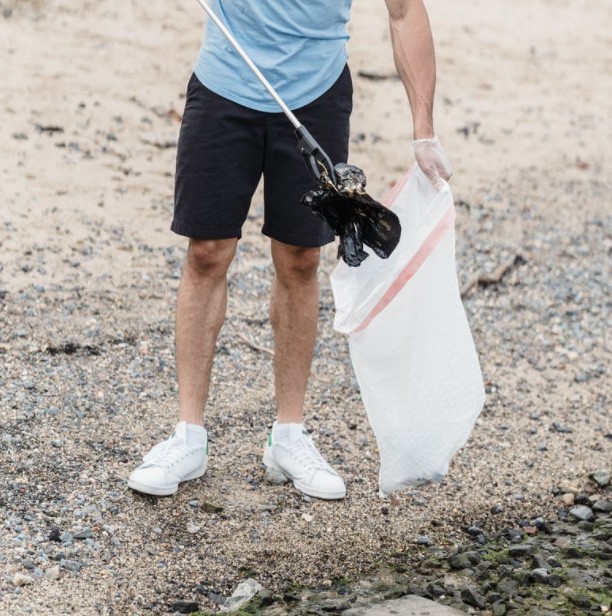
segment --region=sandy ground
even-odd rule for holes
[[[230,278],[231,302],[219,345],[208,423],[213,453],[207,478],[182,487],[176,498],[157,501],[132,495],[124,481],[142,454],[174,425],[176,408],[173,354],[173,308],[185,241],[170,233],[175,148],[185,89],[200,42],[203,18],[197,3],[128,2],[10,2],[0,1],[0,48],[3,60],[0,100],[0,407],[3,528],[0,533],[0,613],[162,613],[173,600],[195,598],[208,609],[248,574],[275,591],[293,582],[317,585],[371,571],[386,554],[410,549],[418,535],[426,532],[437,542],[453,542],[475,521],[492,528],[557,507],[551,489],[564,482],[583,482],[588,472],[610,464],[609,347],[605,326],[609,280],[610,144],[612,140],[612,7],[603,2],[551,0],[428,2],[439,60],[435,125],[456,169],[452,184],[458,204],[458,269],[462,283],[520,253],[527,262],[512,271],[501,286],[475,290],[465,299],[490,396],[470,441],[455,458],[443,484],[403,492],[386,505],[378,499],[376,451],[348,362],[346,341],[331,330],[333,307],[327,276],[335,262],[333,248],[326,251],[322,274],[322,314],[307,421],[321,447],[347,479],[349,497],[341,503],[307,502],[289,488],[263,484],[259,453],[273,414],[270,358],[244,344],[238,333],[271,347],[267,302],[272,272],[261,228],[262,196],[257,193]],[[359,70],[391,76],[393,69],[384,4],[355,0],[350,51],[355,90],[351,161],[366,169],[372,193],[380,196],[411,164],[410,117],[401,82],[392,78],[374,82],[359,76]],[[53,528],[72,533],[91,527],[94,538],[64,546],[47,539]],[[37,578],[55,559],[79,563],[54,582]],[[24,560],[34,563],[33,584],[14,589],[13,573],[31,570]],[[204,502],[217,504],[224,511],[207,512]],[[502,514],[489,513],[499,503]]]

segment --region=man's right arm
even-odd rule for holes
[[[433,121],[433,104],[436,80],[436,69],[433,39],[427,12],[422,0],[385,0],[389,14],[391,37],[395,65],[407,93],[412,114],[415,158],[421,169],[436,187],[440,187],[440,177],[448,181],[452,172],[447,156],[435,135]]]

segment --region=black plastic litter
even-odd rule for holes
[[[401,225],[396,214],[373,199],[365,192],[366,178],[362,170],[356,166],[340,163],[334,166],[336,183],[332,182],[326,173],[320,176],[321,189],[309,191],[302,197],[302,201],[313,213],[326,221],[339,238],[338,258],[342,258],[349,266],[358,267],[369,255],[363,249],[364,245],[368,246],[381,258],[385,259],[389,257],[398,244],[401,233]]]

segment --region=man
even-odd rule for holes
[[[194,72],[189,83],[178,147],[173,231],[190,239],[177,300],[176,344],[180,421],[171,437],[154,447],[128,479],[130,488],[156,496],[175,493],[180,482],[203,476],[208,456],[207,434],[203,422],[216,339],[226,313],[227,275],[256,185],[264,174],[265,219],[262,232],[270,238],[275,275],[270,303],[270,316],[275,342],[274,367],[277,417],[264,449],[263,463],[282,472],[303,493],[325,499],[343,498],[346,491],[344,481],[322,456],[303,427],[303,406],[317,328],[319,295],[317,272],[321,247],[334,239],[330,228],[299,203],[302,195],[314,186],[296,146],[292,126],[214,24],[209,22]],[[273,0],[211,0],[211,6],[299,119],[335,162],[347,162],[352,88],[345,47],[351,0],[312,0],[308,2]],[[435,62],[431,31],[423,0],[387,0],[395,65],[406,89],[412,113],[415,155],[419,165],[435,185],[450,177],[450,166],[434,132],[432,114],[435,85]]]

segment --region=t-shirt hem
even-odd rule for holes
[[[205,77],[199,69],[199,65],[195,65],[194,72],[199,81],[207,88],[216,94],[243,106],[253,110],[271,113],[282,113],[281,109],[276,103],[272,101],[268,104],[260,104],[231,92]],[[339,55],[338,60],[333,66],[334,70],[330,72],[330,77],[321,83],[321,86],[306,96],[293,100],[289,99],[284,101],[291,111],[295,111],[307,105],[315,100],[325,93],[338,79],[343,71],[348,59],[348,55],[345,51],[343,54]]]

